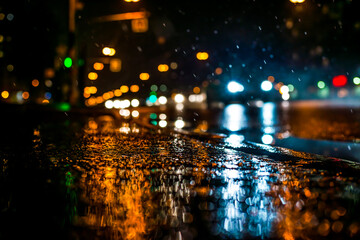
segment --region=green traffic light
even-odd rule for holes
[[[353,82],[355,85],[359,85],[360,83],[360,78],[359,77],[355,77],[353,78]]]
[[[321,89],[325,88],[326,84],[325,86],[325,82],[321,81],[318,81],[317,85],[319,89]]]
[[[64,66],[67,68],[70,68],[72,65],[72,59],[70,57],[66,57],[68,58],[65,58],[64,62]]]

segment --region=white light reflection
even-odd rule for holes
[[[136,110],[135,110],[131,112],[132,117],[137,118],[139,117],[139,112]]]
[[[175,128],[181,129],[185,126],[185,122],[181,119],[179,119],[175,121]]]
[[[273,127],[276,121],[275,120],[275,107],[276,107],[274,103],[267,102],[269,103],[264,103],[263,107],[261,109],[261,117],[262,123],[264,126],[268,126]]]
[[[184,104],[180,103],[179,103],[177,104],[176,105],[176,110],[181,111],[184,109]]]
[[[248,120],[246,115],[245,114],[245,108],[243,105],[237,104],[230,104],[225,108],[224,112],[223,127],[228,130],[233,131],[238,131],[247,127],[247,122]]]
[[[113,101],[111,100],[107,100],[105,103],[105,107],[108,109],[112,109],[114,106]]]
[[[159,119],[164,120],[168,117],[167,116],[165,113],[161,113],[160,115],[159,113]]]
[[[274,138],[270,135],[268,134],[266,134],[261,137],[263,138],[261,138],[263,143],[266,144],[271,144],[273,142]]]
[[[244,140],[245,139],[243,135],[234,134],[230,134],[228,138],[225,139],[225,142],[229,144],[232,148],[233,147],[237,148],[242,146],[242,143]]]
[[[224,169],[221,174],[226,182],[226,186],[222,188],[220,194],[222,199],[226,203],[224,207],[217,212],[217,217],[222,219],[218,231],[222,232],[231,239],[241,239],[246,238],[248,233],[253,237],[259,237],[259,239],[269,235],[273,228],[272,224],[277,215],[276,210],[272,208],[271,197],[265,194],[270,190],[269,179],[270,174],[268,166],[263,162],[254,158],[252,160],[253,164],[258,165],[258,169],[252,172],[245,173],[239,169]]]
[[[159,126],[163,128],[167,126],[167,121],[165,120],[160,120],[159,122]]]

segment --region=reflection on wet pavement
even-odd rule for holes
[[[110,117],[104,117],[100,119],[89,119],[82,131],[75,134],[67,134],[71,125],[56,136],[49,134],[45,127],[34,129],[33,167],[42,167],[47,162],[47,168],[62,178],[58,181],[51,175],[47,181],[57,183],[65,188],[63,199],[66,211],[64,229],[68,239],[254,239],[259,238],[266,239],[356,239],[360,238],[359,199],[360,194],[359,181],[360,164],[334,159],[327,159],[289,150],[247,143],[238,135],[231,135],[222,141],[218,139],[201,140],[176,133],[168,133],[142,127],[130,122],[124,122],[118,127]],[[10,155],[3,154],[2,161],[3,176],[1,183],[12,181],[11,169],[6,168],[6,161],[13,161]],[[2,210],[11,214],[11,202],[22,202],[18,199],[14,199],[18,190],[14,189],[1,197],[2,203],[9,202],[9,208]],[[46,211],[56,209],[58,205],[53,204]],[[6,231],[2,227],[1,232],[6,236]],[[39,217],[45,214],[38,210]]]
[[[253,106],[249,106],[237,104],[231,104],[225,107],[217,126],[213,127],[210,131],[215,132],[223,132],[229,135],[236,135],[247,141],[255,142],[284,147],[306,152],[352,160],[360,162],[359,127],[359,121],[360,111],[358,106],[337,105],[333,106],[329,103],[317,102],[294,103],[284,102],[280,104],[270,102],[264,103],[260,102]]]

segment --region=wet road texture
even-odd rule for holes
[[[360,167],[359,163],[243,141],[235,137],[215,138],[200,134],[188,134],[140,125],[130,121],[116,121],[108,116],[82,118],[76,121],[57,121],[13,128],[2,127],[4,134],[1,141],[0,158],[0,239],[287,239],[360,239],[360,187]]]

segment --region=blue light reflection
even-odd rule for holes
[[[245,109],[246,110],[244,106],[239,104],[231,104],[227,106],[224,110],[223,127],[228,130],[231,131],[238,131],[248,127],[248,119],[245,113]]]

